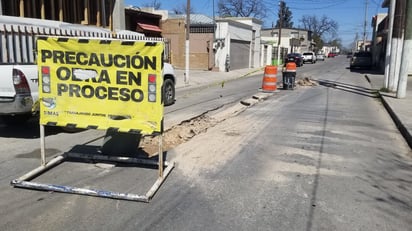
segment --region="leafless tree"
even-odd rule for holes
[[[150,2],[148,2],[142,5],[145,7],[152,7],[156,10],[159,10],[161,7],[161,2],[157,0],[153,0]]]
[[[266,17],[267,12],[267,8],[263,0],[219,0],[217,5],[218,7],[218,12],[219,16],[224,17],[253,17],[258,19],[262,19]]]
[[[336,37],[338,28],[338,23],[332,19],[331,19],[326,16],[325,15],[320,18],[319,18],[315,15],[311,16],[307,15],[305,15],[299,20],[302,24],[303,28],[307,30],[312,31],[315,36],[323,37],[326,36]]]
[[[326,16],[325,15],[320,18],[319,18],[315,15],[311,16],[307,15],[305,15],[299,20],[302,24],[302,27],[307,30],[312,31],[313,35],[312,36],[316,44],[318,49],[322,48],[324,43],[328,42],[333,41],[337,44],[339,44],[340,39],[337,38],[338,23],[332,19],[331,19]],[[330,41],[325,41],[328,40]]]
[[[176,14],[186,14],[187,12],[187,5],[184,3],[182,3],[182,4],[173,8],[172,12]],[[193,13],[195,13],[195,12],[192,6],[190,6],[190,11],[191,15]]]

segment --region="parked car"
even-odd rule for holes
[[[352,57],[350,61],[350,69],[359,68],[363,68],[370,69],[372,65],[372,54],[369,52],[361,51],[359,52],[355,52]]]
[[[328,53],[328,58],[333,58],[337,55],[336,54],[331,52],[332,53]]]
[[[314,63],[316,63],[316,56],[314,52],[304,52],[303,55],[303,63],[309,62],[313,64]]]
[[[285,59],[285,61],[292,57],[293,58],[295,59],[296,66],[300,67],[301,66],[303,65],[303,58],[302,54],[298,53],[289,53]]]
[[[325,55],[323,54],[317,54],[316,57],[316,59],[320,61],[324,61],[325,59]]]

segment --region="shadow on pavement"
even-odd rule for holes
[[[380,70],[375,69],[373,68],[364,68],[358,67],[360,68],[352,68],[348,67],[346,68],[350,70],[350,72],[354,72],[362,74],[374,74],[376,75],[381,74],[385,74]]]
[[[352,93],[369,97],[374,98],[379,98],[378,91],[379,90],[367,88],[339,82],[327,80],[319,79],[320,80],[316,80],[319,84],[319,85],[344,91]]]
[[[0,120],[0,137],[9,138],[35,139],[40,137],[40,127],[38,118],[34,117],[25,122],[16,124],[6,124],[4,121]],[[45,136],[55,135],[61,133],[71,133],[78,132],[84,130],[75,130],[71,131],[65,130],[61,127],[51,126],[45,126]]]

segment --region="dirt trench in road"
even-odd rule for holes
[[[222,110],[218,109],[210,111],[193,118],[183,121],[179,124],[172,127],[164,131],[163,138],[163,150],[166,151],[171,149],[183,143],[188,141],[197,135],[206,132],[209,128],[213,127],[217,124],[231,117],[235,116],[245,110],[250,105],[246,105],[241,102]],[[158,137],[148,136],[144,136],[140,142],[139,148],[143,150],[150,157],[158,154]],[[259,98],[254,101],[259,101]]]
[[[205,132],[210,128],[227,119],[237,115],[256,103],[263,100],[272,95],[271,93],[259,93],[254,95],[251,99],[244,100],[228,108],[222,109],[218,109],[203,113],[199,116],[183,121],[179,124],[172,127],[166,130],[163,135],[163,150],[166,151],[188,141],[197,135]],[[140,142],[139,148],[145,152],[150,157],[158,154],[158,137],[148,136],[144,136]],[[318,86],[317,82],[307,76],[297,77],[296,84],[299,87]]]

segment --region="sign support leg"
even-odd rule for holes
[[[44,125],[41,124],[40,127],[40,137],[41,153],[41,166],[45,166],[46,165],[45,148],[45,129]]]

